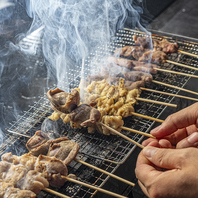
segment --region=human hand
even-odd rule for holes
[[[151,131],[151,134],[157,138],[156,140],[150,138],[143,142],[143,146],[147,146],[151,141],[158,141],[161,146],[161,147],[168,148],[177,148],[196,147],[198,146],[198,132],[197,128],[198,124],[198,103],[195,103],[195,104],[188,107],[178,112],[167,117],[167,118],[160,126],[156,128]]]
[[[198,182],[198,166],[197,168],[198,160],[198,149],[194,148],[176,149],[167,149],[157,148],[153,146],[146,146],[141,152],[138,157],[135,171],[138,182],[143,191],[148,197],[155,198],[172,198],[170,197],[179,198],[196,198],[198,194],[198,190],[197,186]],[[157,146],[157,142],[153,142],[149,144]]]

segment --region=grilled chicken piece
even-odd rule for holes
[[[44,179],[43,173],[40,173],[35,170],[32,170],[28,171],[23,180],[18,182],[17,187],[22,189],[23,190],[30,190],[36,194],[37,194],[42,190],[48,187],[49,187],[49,183],[47,179],[45,177]]]
[[[152,38],[150,37],[145,37],[147,36],[141,37],[137,37],[137,35],[134,35],[133,38],[134,42],[135,40],[135,45],[138,45],[144,48],[150,48],[152,47],[153,44],[153,50],[156,51],[161,51],[165,53],[173,53],[177,52],[178,48],[178,44],[176,43],[172,43],[167,40],[168,39],[163,39],[162,41],[154,39],[151,39]],[[151,44],[151,40],[152,40],[152,45]]]
[[[45,133],[41,131],[36,131],[35,135],[30,138],[27,143],[26,146],[27,147],[29,151],[40,146],[45,143],[49,140],[49,136]]]
[[[62,161],[57,159],[58,158],[41,155],[39,155],[35,164],[35,170],[43,174],[43,175],[49,182],[51,186],[55,187],[59,187],[63,186],[66,180],[67,179],[60,177],[63,176],[67,176],[68,174],[68,170],[66,166]]]
[[[114,129],[120,132],[121,131],[121,127],[124,125],[124,121],[123,121],[121,116],[103,116],[101,122]],[[114,133],[105,127],[101,126],[102,125],[97,124],[98,130],[102,133],[106,135],[111,135],[111,134],[115,135]]]
[[[44,178],[42,174],[37,172],[33,170],[29,170],[27,166],[20,164],[15,165],[12,163],[7,162],[5,161],[1,161],[0,164],[0,179],[1,179],[5,182],[12,183],[14,187],[19,188],[23,190],[30,190],[37,194],[38,193],[43,189],[49,186],[49,185],[48,181]]]
[[[47,93],[47,96],[50,102],[51,102],[52,108],[53,110],[58,111],[65,113],[69,113],[73,110],[79,105],[80,101],[80,96],[79,92],[75,89],[72,90],[70,94],[65,92],[62,90],[58,88],[57,88],[53,90],[49,90]]]
[[[140,87],[145,87],[145,81],[143,80],[141,80],[139,81],[134,82],[130,81],[126,81],[124,87],[125,88],[129,90],[138,89],[140,89]]]
[[[139,61],[144,62],[150,62],[158,64],[160,64],[164,62],[165,62],[166,58],[167,60],[167,56],[164,52],[160,51],[156,51],[150,50],[144,53],[143,54],[139,59]]]
[[[147,48],[151,46],[151,40],[153,40],[149,37],[143,36],[145,37],[139,37],[136,35],[134,35],[133,38],[134,42],[135,40],[135,45],[139,45],[144,48]]]
[[[0,198],[35,198],[36,196],[36,194],[29,190],[22,190],[18,188],[15,188],[12,183],[8,183],[4,182],[1,180],[0,181]]]
[[[129,72],[124,74],[124,76],[126,79],[127,80],[135,82],[137,81],[144,80],[142,81],[147,81],[149,82],[153,80],[153,78],[151,74],[138,71],[131,71]]]
[[[73,159],[74,161],[74,159],[78,153],[79,149],[79,144],[72,141],[65,137],[63,137],[53,140],[49,148],[49,150],[47,156],[53,157],[51,156],[53,156],[62,161],[66,165],[70,164]]]
[[[15,165],[21,164],[25,166],[28,170],[32,170],[34,169],[34,165],[36,161],[36,157],[34,157],[29,153],[27,153],[21,156],[12,155],[11,151],[10,153],[6,153],[2,155],[1,159],[3,160],[1,161],[7,161],[5,162],[13,163]]]
[[[45,133],[41,131],[37,131],[34,136],[31,137],[28,141],[26,145],[27,149],[29,150],[32,155],[37,156],[41,154],[46,155],[48,151],[49,146],[51,142],[51,140],[49,140],[49,136]]]
[[[143,62],[135,61],[136,60],[131,60],[123,58],[109,57],[108,60],[110,62],[119,65],[117,66],[125,67],[131,70],[142,71],[154,74],[158,73],[156,72],[158,71],[154,69],[159,66],[156,66],[158,65]],[[100,76],[99,80],[102,80],[102,76]],[[124,71],[120,73],[125,73]],[[106,79],[104,76],[103,79],[105,78]]]
[[[87,104],[83,104],[79,106],[69,114],[70,121],[71,121],[83,127],[91,127],[93,126],[100,120],[101,116],[100,112],[96,109]]]
[[[158,51],[163,51],[165,53],[173,53],[177,52],[178,48],[178,44],[176,43],[172,43],[167,40],[168,39],[164,39],[161,41],[157,40],[153,40],[153,50]]]

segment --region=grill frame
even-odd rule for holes
[[[79,158],[108,171],[114,173],[119,166],[124,163],[134,150],[136,146],[119,137],[113,136],[108,137],[98,133],[92,134],[87,134],[86,129],[76,130],[72,129],[69,125],[63,125],[62,121],[58,121],[58,129],[60,133],[60,136],[65,135],[69,138],[76,141],[80,144],[80,152],[78,156]],[[39,128],[43,123],[44,119],[52,112],[49,101],[47,99],[45,94],[37,101],[15,122],[10,124],[9,130],[12,131],[32,136],[36,130],[40,130]],[[102,60],[100,59],[110,54],[117,48],[133,44],[132,38],[133,34],[140,36],[144,35],[137,30],[119,30],[115,36],[111,39],[110,43],[105,46],[101,46],[85,60],[84,64],[85,70],[83,74],[85,77],[91,73],[98,71],[97,64],[94,68],[90,66],[94,57],[96,62]],[[82,181],[102,187],[109,178],[109,177],[92,170],[73,161],[69,167],[69,173],[75,173],[80,179]],[[23,150],[27,141],[27,138],[18,136],[13,134],[3,134],[5,135],[3,144],[0,147],[0,156],[5,152],[12,151],[21,154],[25,153],[28,150]],[[53,188],[55,190],[72,197],[91,197],[95,195],[96,191],[84,188],[76,184],[71,184],[70,182],[66,182],[64,186],[59,189]],[[135,106],[135,112],[159,118],[166,108],[166,106],[145,103],[144,101]],[[141,118],[132,116],[131,118],[124,118],[125,126],[148,133],[155,122]],[[184,41],[182,37],[178,36],[171,37],[164,33],[159,32],[158,35],[153,36],[158,39],[166,38],[171,41],[176,41],[180,45],[182,50],[187,48],[192,53],[197,54],[197,50],[193,50],[194,45],[198,49],[198,44],[194,43],[198,41]],[[166,83],[173,82],[175,86],[184,87],[191,77],[182,76],[175,78],[176,75],[159,73],[153,78],[156,80],[163,79]],[[66,87],[68,91],[80,83],[81,67],[77,66],[70,69],[66,75],[68,78],[67,82],[70,82],[70,87]],[[142,92],[141,97],[171,103],[175,97],[147,92]],[[165,63],[163,67],[167,69],[171,69],[175,71],[187,72],[191,74],[195,74],[195,71],[177,66],[167,63]],[[183,55],[179,55],[181,63],[185,64],[187,62],[194,66],[198,67],[197,60],[196,58]],[[155,87],[158,90],[178,94],[179,90],[174,89],[158,85],[146,84],[151,88]],[[124,134],[140,143],[144,136],[137,134],[133,134],[124,130]],[[55,197],[45,192],[41,192],[37,197]],[[175,61],[178,59],[178,55],[172,54],[169,55],[169,59]],[[63,82],[61,88],[65,89],[65,82]],[[108,143],[108,148],[104,145]],[[19,144],[22,148],[17,148]]]

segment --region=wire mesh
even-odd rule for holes
[[[108,136],[98,133],[89,134],[85,128],[79,129],[72,129],[69,124],[65,124],[60,120],[53,122],[47,118],[52,112],[49,101],[45,96],[41,96],[39,101],[37,101],[30,107],[28,111],[15,122],[10,124],[9,130],[12,131],[31,136],[37,131],[41,129],[41,125],[45,122],[54,126],[46,132],[53,134],[55,136],[66,136],[70,139],[80,144],[80,150],[78,156],[82,160],[94,165],[109,172],[114,173],[117,168],[125,161],[134,150],[136,146],[128,141],[117,136]],[[103,58],[113,53],[115,49],[128,45],[134,45],[133,38],[132,40],[133,35],[143,36],[144,35],[134,30],[119,30],[117,33],[106,46],[99,47],[98,50],[90,54],[85,61],[85,66],[84,75],[85,77],[91,74],[99,72],[99,68],[91,64],[94,61],[99,61]],[[110,177],[74,161],[68,166],[69,173],[75,174],[81,181],[101,187]],[[10,151],[19,155],[27,152],[25,145],[27,141],[27,138],[14,134],[6,133],[4,137],[4,141],[0,148],[0,155]],[[94,190],[88,189],[79,185],[71,183],[67,181],[63,187],[52,189],[69,196],[79,198],[86,198],[94,196]],[[166,106],[139,101],[135,106],[135,112],[157,118],[162,114],[166,107]],[[155,121],[153,121],[138,117],[133,116],[124,118],[124,125],[133,129],[148,133]],[[158,72],[158,74],[154,75],[154,79],[163,82],[183,88],[190,78],[186,76],[175,75],[167,73]],[[197,59],[178,53],[173,53],[168,56],[168,59],[174,61],[189,65],[198,68]],[[69,79],[70,84],[69,88],[71,89],[79,85],[81,78],[81,67],[75,66],[74,68],[70,68],[67,75]],[[197,44],[175,38],[172,38],[164,35],[168,40],[179,43],[179,48],[197,54],[198,48]],[[143,91],[140,97],[169,103],[174,99],[174,97],[151,92]],[[146,87],[175,94],[178,94],[179,90],[152,83],[147,83]],[[176,71],[193,74],[196,72],[190,69],[184,68],[168,63],[164,63],[163,68],[170,69]],[[122,131],[123,134],[138,142],[142,140],[143,136],[126,131]],[[45,192],[41,192],[37,197],[45,197],[49,198],[55,196]],[[162,39],[163,37],[153,36],[157,39]],[[64,81],[62,86],[64,89]],[[57,129],[54,133],[53,129]]]

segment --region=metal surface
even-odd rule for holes
[[[112,173],[123,163],[134,150],[136,146],[133,144],[117,136],[107,136],[97,133],[89,134],[85,128],[79,129],[74,129],[69,126],[69,124],[65,124],[60,120],[53,122],[47,118],[52,112],[49,101],[45,96],[41,96],[39,101],[36,101],[24,115],[19,118],[17,122],[11,123],[9,130],[25,134],[31,136],[44,125],[49,126],[45,128],[46,132],[50,133],[53,137],[66,136],[70,139],[79,143],[80,147],[79,158],[85,161]],[[84,78],[94,71],[97,73],[99,69],[91,64],[94,61],[99,61],[103,58],[114,52],[115,49],[128,45],[134,45],[132,37],[135,33],[139,36],[145,35],[136,31],[130,30],[120,30],[107,46],[100,46],[97,51],[91,54],[85,61],[83,74]],[[68,167],[70,173],[76,174],[79,180],[101,187],[107,181],[109,177],[82,165],[74,161]],[[27,152],[25,145],[28,139],[15,134],[6,133],[4,138],[4,142],[0,147],[0,156],[5,152],[10,152],[21,154]],[[96,192],[81,186],[67,182],[66,182],[64,186],[58,189],[53,189],[69,196],[79,198],[92,197]],[[139,113],[157,118],[162,114],[166,107],[161,105],[143,102],[139,102],[135,107],[135,111]],[[154,122],[149,120],[133,116],[124,119],[124,126],[148,133]],[[159,72],[158,74],[154,75],[154,79],[163,82],[171,84],[179,87],[183,87],[187,83],[190,78],[188,77]],[[179,53],[169,54],[169,60],[171,60],[192,66],[198,68],[197,59]],[[70,82],[70,89],[78,86],[81,78],[81,67],[75,66],[74,68],[70,68],[66,76],[69,76],[68,82]],[[193,53],[197,53],[198,49],[198,45],[194,43],[190,43],[179,38],[171,38],[165,35],[170,41],[174,42],[177,41],[181,49],[188,50]],[[170,103],[174,97],[155,93],[143,91],[140,97]],[[146,87],[162,91],[178,94],[179,90],[174,89],[152,83],[148,83]],[[176,66],[168,63],[164,63],[163,68],[192,74],[196,71]],[[126,131],[121,132],[139,143],[144,136]],[[45,192],[41,192],[37,197],[55,197],[51,195]],[[162,39],[162,37],[153,36],[158,39]],[[64,84],[59,88],[64,88]],[[53,89],[54,87],[49,87]]]

